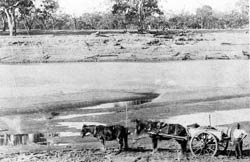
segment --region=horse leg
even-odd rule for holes
[[[125,150],[129,149],[128,148],[128,137],[127,128],[126,130],[126,134],[124,136],[123,141],[124,139]]]
[[[105,142],[105,140],[102,136],[100,139],[103,146],[103,149],[101,150],[106,151]]]
[[[157,150],[158,139],[154,136],[152,138],[153,149],[153,153],[155,153]]]
[[[187,141],[186,140],[184,141],[176,141],[180,144],[181,148],[181,156],[185,158],[186,158],[187,146]]]
[[[120,151],[121,151],[123,147],[123,138],[121,137],[119,137],[118,141],[119,139],[119,147],[120,145],[119,150]]]

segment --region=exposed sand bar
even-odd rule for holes
[[[182,115],[171,117],[168,119],[162,119],[162,121],[173,123],[177,123],[181,124],[185,126],[190,124],[197,123],[200,125],[205,126],[210,125],[209,120],[209,114],[211,117],[211,125],[215,126],[218,125],[222,125],[231,124],[237,122],[249,122],[250,120],[250,108],[246,108],[244,109],[232,110],[218,111],[202,113],[196,113],[184,115]]]
[[[65,126],[71,128],[75,128],[80,130],[84,124],[87,125],[107,125],[105,123],[95,122],[58,122],[58,125],[63,126]]]

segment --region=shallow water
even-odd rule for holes
[[[184,125],[184,126],[189,125],[194,123],[198,123],[199,125],[206,126],[210,125],[209,118],[209,114],[211,118],[211,125],[214,126],[221,125],[230,124],[238,122],[243,122],[250,121],[250,108],[247,108],[245,109],[232,110],[218,111],[202,113],[194,113],[192,114],[175,116],[168,119],[162,119],[161,121],[172,123],[178,123]]]
[[[76,136],[80,136],[80,132],[59,132],[59,136],[62,137],[67,137]]]
[[[58,122],[58,125],[61,126],[65,126],[69,128],[73,128],[81,130],[83,125],[85,124],[86,125],[107,125],[105,123],[95,122]]]
[[[148,99],[145,99],[141,98],[143,99],[138,99],[130,101],[118,102],[107,103],[93,106],[85,107],[84,107],[80,109],[86,110],[101,109],[117,108],[120,107],[132,106],[139,105],[150,102],[154,99],[152,98],[153,99],[146,98]]]
[[[165,91],[174,88],[184,89],[195,88],[193,89],[220,87],[249,87],[249,60],[212,60],[210,61],[197,61],[154,63],[79,63],[57,64],[38,64],[16,65],[0,65],[0,98],[11,97],[48,95],[58,93],[70,93],[83,91],[86,89],[120,89],[132,91],[134,89],[147,91]]]
[[[56,117],[55,119],[67,119],[80,117],[93,116],[97,116],[111,114],[116,113],[114,112],[103,112],[101,113],[94,113],[80,114],[73,114],[69,115],[61,116]]]

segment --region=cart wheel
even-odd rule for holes
[[[218,144],[218,150],[223,151],[221,152],[225,152],[227,149],[229,144],[229,140],[224,141],[220,142]]]
[[[215,156],[218,150],[218,143],[216,138],[213,134],[206,132],[202,132],[198,134],[194,136],[193,136],[190,142],[190,150],[193,155],[193,156],[197,157],[198,156],[208,156],[212,157]]]

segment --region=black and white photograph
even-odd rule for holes
[[[249,0],[0,0],[0,162],[250,162],[250,67]]]

